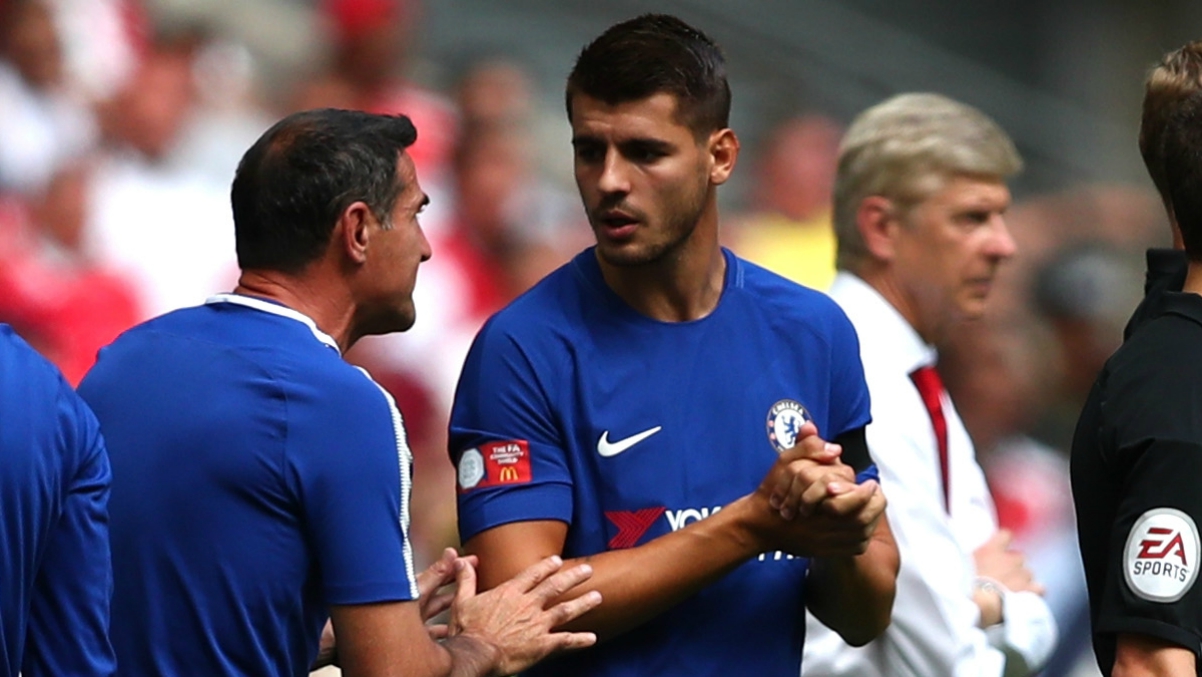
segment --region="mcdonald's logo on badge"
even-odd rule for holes
[[[484,460],[485,476],[477,486],[496,486],[522,484],[530,482],[532,478],[529,444],[527,440],[507,440],[483,444],[479,448]]]
[[[532,476],[528,442],[524,440],[509,440],[486,443],[465,451],[461,455],[458,466],[458,488],[461,494],[483,488],[527,483],[532,480]]]

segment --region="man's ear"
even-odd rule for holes
[[[869,196],[862,200],[856,214],[857,226],[869,254],[875,259],[883,261],[891,261],[895,255],[897,234],[902,224],[894,203],[890,199],[880,196]]]
[[[726,182],[732,173],[736,164],[740,146],[738,139],[732,129],[724,128],[711,134],[708,145],[708,151],[711,157],[712,163],[710,171],[710,182],[714,185],[720,185]]]
[[[369,225],[374,220],[374,216],[368,206],[363,201],[356,201],[349,205],[341,214],[335,226],[334,237],[340,245],[345,255],[349,261],[359,264],[366,262],[370,231]]]

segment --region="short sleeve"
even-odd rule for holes
[[[1107,551],[1107,574],[1103,589],[1095,632],[1149,634],[1189,648],[1197,655],[1202,651],[1202,584],[1198,579],[1199,532],[1197,526],[1202,519],[1202,492],[1198,491],[1198,478],[1202,476],[1202,447],[1195,443],[1163,439],[1146,441],[1119,450],[1122,455],[1131,457],[1123,499],[1119,504]]]
[[[111,675],[115,670],[115,657],[109,638],[110,601],[113,587],[109,534],[108,503],[112,478],[107,453],[95,418],[83,402],[62,381],[59,408],[67,475],[64,479],[65,494],[60,517],[51,530],[31,597],[25,654],[21,673],[29,677],[68,675]]]
[[[1202,521],[1202,494],[1197,487],[1202,473],[1202,422],[1197,403],[1202,400],[1202,366],[1192,359],[1166,356],[1185,355],[1186,344],[1200,337],[1192,324],[1165,323],[1167,318],[1155,320],[1160,329],[1146,335],[1163,334],[1173,345],[1146,341],[1133,344],[1130,356],[1114,362],[1101,399],[1101,421],[1098,432],[1104,447],[1113,450],[1108,462],[1123,485],[1106,549],[1106,567],[1095,633],[1132,632],[1153,635],[1189,648],[1197,654],[1202,650],[1202,582],[1198,581],[1200,536],[1198,526]]]
[[[556,397],[552,383],[556,375],[570,373],[566,355],[551,349],[533,355],[514,337],[491,322],[480,332],[468,354],[457,389],[450,422],[449,449],[457,470],[457,481],[460,537],[464,541],[485,530],[511,522],[538,520],[556,520],[570,523],[573,511],[572,481],[561,428],[551,403],[567,399]]]
[[[867,426],[871,421],[871,402],[862,364],[858,336],[851,322],[836,304],[830,303],[833,309],[831,325],[831,366],[830,431],[826,438],[833,439],[849,431]]]
[[[325,600],[332,605],[414,600],[418,597],[409,532],[409,506],[412,459],[401,415],[391,397],[365,374],[348,367],[346,376],[300,392],[289,399],[287,459],[308,540],[318,563]]]

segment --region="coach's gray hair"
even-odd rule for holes
[[[994,121],[977,109],[938,94],[914,93],[895,96],[861,113],[853,122],[842,141],[834,190],[833,222],[837,240],[837,268],[854,272],[869,255],[857,224],[857,214],[862,200],[873,195],[888,198],[905,212],[940,189],[948,179],[963,175],[1003,180],[1022,169],[1022,161],[1011,139]]]

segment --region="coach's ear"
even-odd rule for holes
[[[875,259],[882,261],[891,261],[895,255],[895,244],[896,234],[901,224],[893,202],[887,198],[880,196],[869,196],[862,200],[856,214],[857,226],[869,254]]]
[[[357,264],[361,264],[366,262],[370,231],[369,225],[374,221],[374,216],[367,204],[361,201],[356,201],[349,205],[341,214],[336,224],[333,239],[340,244],[348,260]]]

